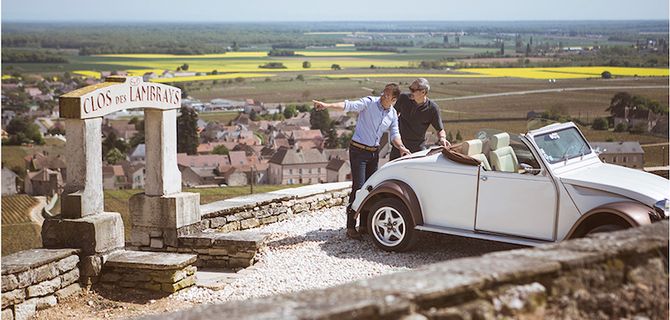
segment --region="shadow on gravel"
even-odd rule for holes
[[[387,252],[376,247],[369,235],[365,235],[362,240],[356,240],[348,239],[345,235],[345,229],[325,229],[310,231],[304,235],[284,238],[269,242],[267,245],[272,248],[288,247],[305,242],[318,242],[320,248],[328,255],[343,259],[362,259],[394,267],[414,268],[422,265],[454,259],[477,256],[492,252],[525,248],[521,246],[490,241],[424,232],[418,232],[419,239],[416,246],[410,251],[401,253]]]

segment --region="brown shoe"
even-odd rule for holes
[[[346,233],[347,237],[351,239],[359,240],[361,239],[361,235],[357,232],[355,228],[348,228]]]

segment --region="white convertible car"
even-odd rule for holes
[[[376,245],[387,251],[402,251],[410,249],[416,240],[416,230],[426,231],[533,246],[583,236],[590,233],[615,230],[647,224],[668,218],[670,185],[667,179],[638,170],[603,163],[576,126],[572,122],[550,125],[517,136],[502,132],[481,131],[475,139],[447,149],[435,148],[412,154],[388,163],[370,177],[356,195],[352,208],[367,221],[367,229]]]

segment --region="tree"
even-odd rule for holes
[[[335,127],[334,122],[331,121],[327,131],[326,132],[326,137],[325,141],[324,146],[327,149],[335,149],[339,147],[339,143],[337,135],[337,132]]]
[[[338,64],[332,64],[331,67],[332,70],[341,70],[341,66]]]
[[[305,80],[303,75],[301,74],[299,74],[296,78],[296,80],[303,81]]]
[[[213,154],[222,155],[228,155],[229,153],[229,151],[227,147],[223,145],[218,145],[214,147],[212,151]]]
[[[105,159],[108,163],[113,165],[120,161],[125,160],[125,154],[123,153],[119,150],[115,148],[112,148],[109,152],[105,154]]]
[[[309,61],[305,61],[302,63],[302,67],[305,68],[311,68],[311,63]]]
[[[28,118],[24,117],[14,117],[6,127],[7,132],[10,136],[7,144],[18,145],[32,143],[40,145],[44,143],[44,140],[38,126],[34,123],[29,122]]]
[[[325,133],[330,126],[331,121],[328,112],[324,110],[320,111],[313,109],[310,112],[310,123],[311,129],[318,129]]]
[[[338,140],[339,140],[339,145],[344,148],[348,147],[353,135],[354,134],[350,134],[345,133],[341,134]]]
[[[612,74],[608,71],[604,71],[601,73],[601,77],[604,79],[610,79],[612,78]]]
[[[633,97],[629,93],[625,92],[619,92],[611,99],[610,106],[605,110],[610,112],[613,115],[624,115],[626,109],[631,107],[633,101]]]
[[[309,112],[311,109],[308,105],[304,104],[300,104],[302,105],[297,105],[297,110],[300,112]]]
[[[599,117],[594,119],[592,125],[592,129],[597,130],[607,130],[608,128],[608,123],[606,119]]]
[[[505,51],[504,42],[505,41],[501,42],[500,53],[501,56],[504,56],[505,55]]]
[[[298,112],[295,105],[289,105],[283,110],[283,114],[286,119],[289,119],[297,115],[298,113]]]
[[[189,69],[189,65],[186,63],[185,63],[180,67],[181,69],[182,70],[187,71]]]
[[[197,113],[193,109],[186,107],[181,107],[181,114],[177,119],[177,152],[182,153],[186,153],[190,155],[196,154],[198,145],[199,145],[197,129],[197,122],[198,118]]]
[[[131,148],[135,148],[137,145],[146,143],[145,142],[144,121],[145,120],[138,120],[135,124],[135,128],[138,132],[138,133],[134,135],[131,139],[129,144]]]

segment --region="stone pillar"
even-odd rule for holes
[[[176,109],[168,110],[145,109],[145,132],[146,154],[145,193],[149,196],[160,196],[169,195],[181,192],[181,175],[177,165],[177,148]]]
[[[113,212],[104,212],[104,198],[102,176],[102,147],[101,135],[102,117],[86,119],[66,119],[66,145],[67,179],[61,198],[61,219],[47,219],[43,222],[41,234],[44,248],[79,248],[83,256],[99,255],[124,247],[125,243],[123,221],[119,213]]]
[[[61,203],[61,214],[65,218],[75,219],[104,212],[104,200],[102,174],[102,146],[101,133],[102,118],[83,119],[66,119],[66,135],[67,139],[66,148],[67,176]]]
[[[199,194],[195,193],[181,192],[181,174],[177,165],[177,109],[165,110],[145,109],[146,172],[145,177],[145,193],[133,195],[129,201],[132,225],[131,238],[131,244],[140,248],[163,249],[167,246],[177,247],[180,231],[186,227],[200,221]]]

